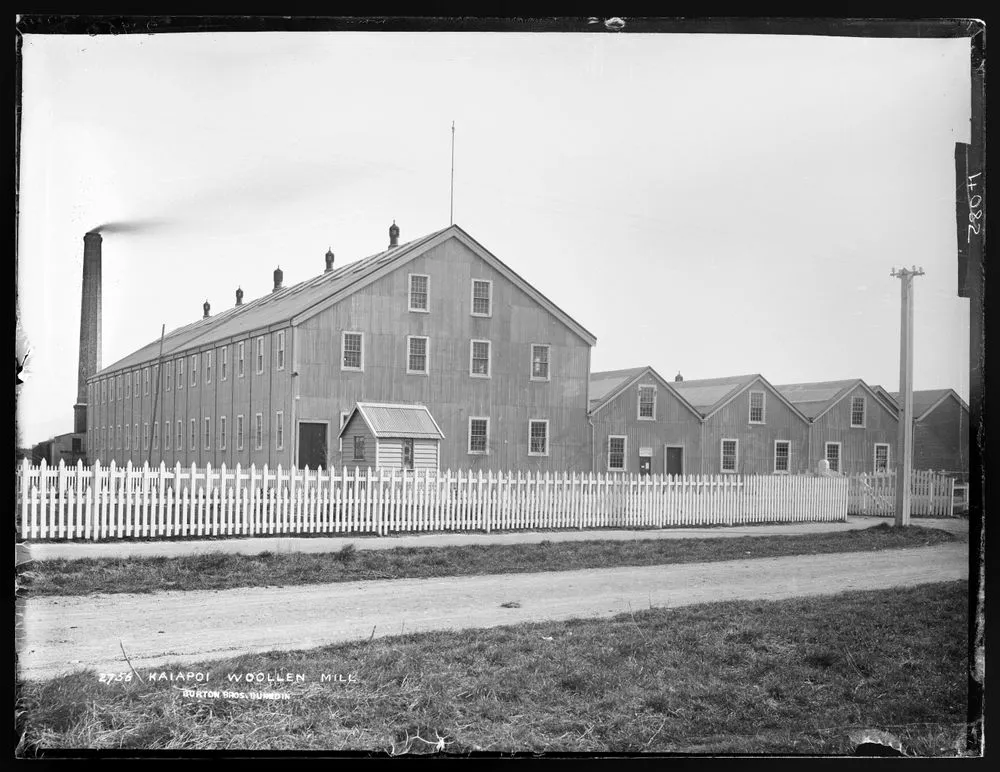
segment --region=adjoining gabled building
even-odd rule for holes
[[[814,464],[824,458],[829,462],[831,471],[847,474],[872,473],[892,469],[896,458],[898,420],[894,406],[859,378],[837,381],[785,384],[775,387],[782,395],[810,420],[810,457]]]
[[[627,369],[592,373],[590,380],[590,421],[593,426],[594,446],[594,471],[678,475],[698,472],[701,468],[701,415],[650,366]]]
[[[913,469],[941,471],[966,479],[969,471],[970,441],[969,421],[970,413],[968,404],[952,389],[936,389],[932,390],[913,390]],[[889,392],[877,385],[874,390],[890,402],[897,411],[901,409],[901,396],[899,392]]]
[[[274,291],[247,303],[238,289],[234,306],[213,315],[206,301],[202,319],[167,334],[159,339],[87,378],[87,429],[91,459],[205,466],[236,465],[356,466],[353,443],[341,443],[340,430],[359,403],[425,406],[441,431],[438,460],[441,469],[590,470],[592,436],[587,419],[589,366],[593,335],[455,224],[406,244],[398,244],[399,228],[393,223],[387,250],[339,268],[328,251],[323,273],[286,288],[280,268],[274,272]]]
[[[701,415],[701,458],[698,467],[689,471],[710,474],[795,474],[810,471],[811,463],[809,452],[809,420],[760,374],[756,374],[697,380],[685,380],[679,374],[671,386]]]

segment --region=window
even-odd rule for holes
[[[427,374],[428,370],[427,356],[428,352],[428,337],[407,336],[407,368],[406,372],[410,374]]]
[[[638,388],[638,420],[655,420],[655,413],[657,389],[655,385],[640,385]]]
[[[472,315],[487,317],[491,316],[492,282],[487,280],[478,280],[474,279],[472,282]]]
[[[100,446],[103,450],[106,446],[106,427],[102,425],[99,431],[99,436]]]
[[[774,473],[788,473],[790,470],[790,442],[786,441],[776,440],[774,444]]]
[[[134,386],[133,391],[134,397],[138,399],[140,395],[140,373],[137,369],[134,374]]]
[[[489,441],[489,418],[485,417],[469,417],[469,425],[468,454],[487,454]]]
[[[116,378],[116,397],[118,401],[122,400],[123,393],[122,384],[122,376],[118,375]]]
[[[853,396],[851,404],[851,428],[865,428],[865,418],[866,400],[864,396]]]
[[[181,420],[176,421],[176,438],[175,447],[177,451],[181,451],[183,448],[183,424]],[[178,381],[178,386],[182,383],[179,379]]]
[[[219,450],[226,450],[227,434],[226,432],[227,428],[227,418],[224,416],[220,416],[219,421]]]
[[[364,364],[363,334],[359,332],[345,332],[342,335],[342,370],[354,370],[358,371],[363,370]]]
[[[190,386],[195,387],[198,381],[197,372],[198,360],[198,356],[195,354],[190,356]]]
[[[211,449],[211,419],[207,416],[203,418],[204,442],[204,449],[208,450]]]
[[[541,344],[532,344],[531,349],[531,372],[530,379],[538,381],[549,381],[549,362],[550,346]]]
[[[165,390],[169,392],[172,388],[173,372],[173,366],[167,365],[165,372]]]
[[[417,274],[409,274],[409,310],[414,311],[427,312],[429,309],[428,298],[429,300],[429,276]]]
[[[365,438],[362,436],[355,436],[353,439],[353,461],[365,461]]]
[[[283,330],[276,333],[276,368],[279,370],[283,370],[285,366],[285,334]]]
[[[238,344],[238,354],[237,358],[238,362],[238,377],[245,377],[245,341],[240,341]]]
[[[158,392],[159,390],[159,365],[154,365],[152,369],[153,388]]]
[[[761,391],[751,391],[749,395],[749,422],[752,424],[761,424],[765,423],[765,392]]]
[[[841,450],[841,444],[838,442],[827,442],[825,445],[825,457],[829,464],[830,471],[836,472],[840,472]]]
[[[547,456],[549,452],[548,443],[548,420],[529,420],[529,444],[528,455],[532,455]]]
[[[106,396],[107,389],[106,388],[107,385],[105,380],[101,380],[101,403],[106,403],[107,399]]]
[[[159,422],[154,422],[152,426],[152,445],[153,449],[159,449],[159,439],[158,432]]]
[[[350,412],[340,412],[340,429],[342,430],[348,419],[350,415]],[[341,436],[339,439],[339,451],[343,453],[343,441]]]
[[[626,454],[627,438],[624,436],[609,436],[607,467],[609,471],[624,471],[626,467]]]
[[[205,361],[205,384],[211,384],[213,352],[211,350],[204,353]]]
[[[262,413],[255,413],[254,432],[255,449],[260,450],[263,448]]]
[[[734,439],[723,439],[721,442],[721,471],[724,473],[733,473],[737,471],[738,455],[738,440]]]
[[[130,450],[130,433],[128,425],[126,423],[124,430],[124,450]],[[129,377],[128,381],[132,380]]]
[[[263,336],[258,336],[255,341],[256,373],[261,375],[264,371],[264,340]]]
[[[131,379],[130,375],[126,373],[124,377],[124,395],[126,399],[131,399]]]
[[[143,450],[149,450],[149,423],[144,421],[143,426]]]
[[[122,449],[122,430],[120,424],[116,426],[115,441],[115,445],[117,449]],[[74,438],[74,443],[78,443],[80,441]],[[78,450],[77,449],[74,444],[74,450]]]
[[[276,414],[275,435],[276,441],[276,449],[279,450],[283,449],[283,411],[277,411]]]
[[[184,359],[179,359],[177,362],[177,377],[176,379],[177,389],[180,390],[184,388],[184,384],[185,364]]]
[[[876,474],[889,472],[889,444],[879,443],[874,444],[874,471]]]
[[[222,381],[227,380],[228,374],[228,346],[225,346],[220,349],[220,377]]]
[[[236,427],[237,435],[237,450],[242,451],[244,447],[244,415],[238,415]]]
[[[190,427],[190,431],[189,446],[192,451],[196,449],[196,422],[193,418],[189,420]]]
[[[170,450],[171,446],[171,422],[167,421],[164,424],[164,429],[163,446],[164,450]]]
[[[474,377],[490,377],[490,363],[491,345],[489,340],[472,340],[470,348],[470,375]]]

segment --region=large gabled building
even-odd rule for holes
[[[953,389],[913,390],[913,469],[943,471],[964,480],[968,477],[971,448],[969,427],[970,415],[969,406]],[[901,400],[899,392],[889,392],[880,386],[874,386],[873,390],[900,411]]]
[[[340,429],[359,403],[424,405],[441,431],[436,464],[442,469],[590,470],[591,437],[587,420],[590,354],[596,338],[458,226],[451,226],[400,246],[394,223],[386,251],[338,268],[328,251],[324,273],[286,288],[280,269],[275,271],[274,290],[266,296],[245,303],[239,289],[234,306],[214,315],[206,302],[204,318],[170,333],[159,339],[87,378],[87,429],[91,459],[205,466],[225,464],[374,467],[379,460],[361,443],[341,443]],[[413,464],[404,454],[414,437],[396,437],[403,442],[399,465]]]

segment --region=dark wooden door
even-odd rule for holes
[[[404,469],[411,470],[414,468],[413,451],[413,438],[403,438],[402,443],[402,461]]]
[[[307,466],[311,469],[327,466],[327,425],[323,423],[299,422],[299,443],[298,466],[302,468]]]
[[[666,475],[683,475],[683,447],[666,447]]]
[[[650,456],[639,456],[639,474],[647,476],[651,474],[651,470],[652,460]]]

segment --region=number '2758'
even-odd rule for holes
[[[967,181],[967,189],[969,197],[969,222],[967,234],[967,241],[971,242],[971,235],[980,235],[982,224],[980,221],[983,213],[981,207],[982,199],[980,195],[974,193],[975,188],[979,185],[974,180],[982,174],[979,172],[968,176]]]

